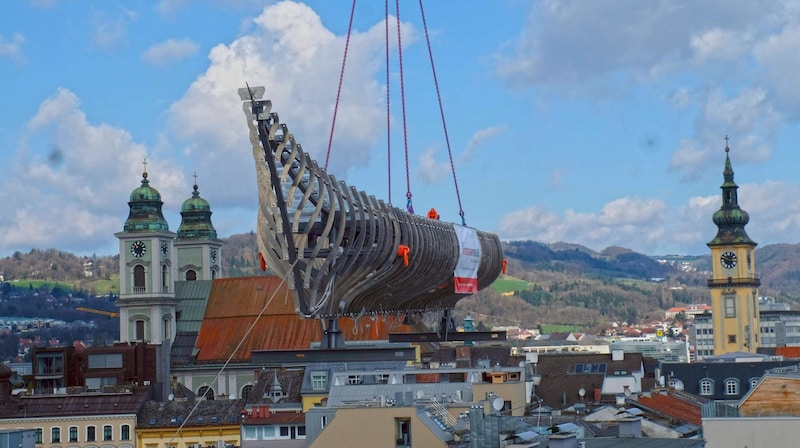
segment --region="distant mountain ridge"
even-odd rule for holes
[[[711,268],[711,256],[647,256],[622,247],[608,247],[598,252],[577,244],[562,242],[549,244],[532,241],[512,241],[503,244],[508,264],[508,275],[520,280],[516,284],[528,286],[504,295],[491,288],[484,289],[478,294],[460,300],[456,310],[459,317],[469,314],[494,325],[529,322],[576,323],[591,328],[615,320],[631,320],[663,316],[663,311],[672,306],[689,303],[708,303],[707,279]],[[0,273],[7,282],[19,279],[43,279],[69,282],[92,294],[92,283],[100,279],[117,283],[118,255],[108,256],[80,257],[54,249],[19,252],[0,260]],[[761,293],[796,305],[800,300],[800,244],[775,244],[757,248],[755,252],[756,267],[762,281]],[[231,277],[262,275],[258,262],[258,249],[255,232],[223,237],[222,259],[223,275]]]

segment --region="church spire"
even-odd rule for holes
[[[750,239],[745,230],[745,226],[749,221],[749,216],[747,212],[741,209],[738,203],[738,186],[734,180],[734,173],[729,155],[730,149],[728,145],[728,136],[725,137],[726,142],[725,151],[726,155],[725,166],[723,172],[723,183],[721,187],[722,193],[722,205],[719,210],[714,213],[713,217],[713,221],[718,227],[718,231],[716,237],[706,245],[713,246],[735,244],[749,244],[754,246],[757,244]]]
[[[211,209],[209,203],[199,195],[196,172],[195,174],[192,196],[182,203],[181,214],[182,220],[177,232],[177,236],[178,240],[189,239],[206,239],[217,240],[217,233],[211,221]]]

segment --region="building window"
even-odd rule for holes
[[[133,270],[133,293],[142,293],[146,292],[145,271],[144,266],[140,265],[136,265]]]
[[[749,380],[749,384],[751,389],[755,388],[757,385],[760,379],[761,378],[754,377]]]
[[[726,295],[724,299],[725,301],[725,318],[735,318],[736,316],[735,296],[730,295]]]
[[[87,442],[91,442],[96,441],[96,428],[93,426],[87,426],[86,429],[86,440]]]
[[[279,429],[279,437],[282,438],[289,438],[289,436],[290,430],[288,426],[281,426]]]
[[[187,272],[186,270],[186,280],[189,281],[196,281],[197,279],[197,275],[196,271],[192,270],[188,270]]]
[[[88,360],[88,369],[122,368],[123,364],[122,353],[111,353],[109,354],[90,354]]]
[[[124,424],[125,425],[121,425],[120,432],[120,440],[121,440],[125,441],[130,440],[130,425]]]
[[[737,343],[736,342],[736,335],[728,335],[728,343],[733,344]]]
[[[69,427],[69,442],[78,442],[78,429],[76,426],[73,426]]]
[[[410,418],[395,418],[395,437],[397,446],[411,446],[410,422]]]
[[[135,321],[135,340],[140,341],[144,341],[145,337],[145,324],[144,320],[139,320]]]
[[[168,272],[169,274],[168,267],[165,263],[162,267],[161,278],[162,276],[162,292],[166,292],[165,293],[169,292],[169,286],[168,288],[169,279]]]
[[[113,433],[112,426],[110,425],[104,425],[103,428],[103,440],[105,441],[109,441],[113,440]]]
[[[52,427],[51,430],[51,443],[60,443],[60,427]]]
[[[256,427],[254,426],[245,426],[244,429],[244,439],[247,440],[257,440],[257,434]]]
[[[211,272],[211,276],[212,280],[215,279],[216,279],[217,273],[216,269],[212,269]]]
[[[253,391],[254,386],[252,385],[247,385],[242,388],[241,395],[241,399],[246,401],[245,402],[250,398]]]
[[[347,380],[347,384],[350,385],[355,385],[362,384],[363,380],[362,376],[360,375],[348,375]]]
[[[316,391],[320,391],[327,390],[328,386],[328,377],[327,372],[312,372],[311,377],[312,389]]]
[[[709,396],[713,394],[713,381],[710,379],[704,379],[700,381],[700,395],[703,396]]]
[[[197,396],[202,399],[209,400],[214,400],[215,396],[214,391],[211,387],[207,386],[202,386],[198,391]]]
[[[736,379],[728,379],[726,380],[725,381],[725,391],[726,395],[738,395],[738,380]]]
[[[377,374],[376,377],[376,383],[381,384],[388,384],[390,378],[390,374]]]
[[[321,415],[320,426],[321,428],[325,428],[327,426],[328,422],[328,416],[323,415],[322,417]]]
[[[42,444],[43,442],[43,429],[41,428],[36,428],[35,431],[35,443],[38,444]]]

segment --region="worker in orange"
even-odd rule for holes
[[[441,218],[435,208],[431,208],[428,213],[428,218],[438,220]]]

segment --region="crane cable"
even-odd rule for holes
[[[350,40],[353,20],[356,3],[356,0],[353,0],[346,39],[343,57],[337,91],[329,139],[324,168],[327,171],[330,155],[338,108],[340,101],[342,86]]]
[[[459,215],[462,221],[462,225],[466,227],[465,214],[463,210],[453,157],[447,129],[442,100],[436,72],[430,39],[423,6],[423,1],[419,0],[420,10],[432,71],[442,123],[453,179],[459,208]]]
[[[420,10],[432,72],[448,155],[462,224],[466,227],[465,214],[463,208],[445,116],[430,40],[430,36],[424,10],[423,1],[419,0]],[[414,213],[410,180],[410,173],[408,147],[407,118],[406,111],[400,10],[399,0],[395,0],[395,4],[400,85],[403,132],[406,181],[406,195],[407,201],[406,208],[409,213]],[[389,55],[389,0],[385,0],[386,78],[386,104],[387,140],[388,201],[392,204],[391,179],[391,140]],[[352,26],[356,4],[356,0],[353,0],[352,4],[338,86],[324,168],[327,170],[329,164],[332,142],[341,95],[342,85],[352,31]]]

